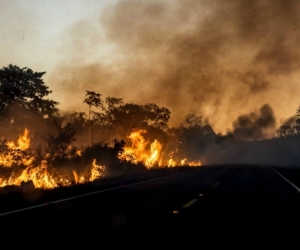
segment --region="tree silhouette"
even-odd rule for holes
[[[173,152],[175,152],[174,156],[178,157],[179,159],[186,158],[197,161],[199,160],[199,155],[201,155],[204,151],[207,146],[212,144],[216,138],[216,135],[211,127],[208,122],[208,119],[204,118],[200,115],[193,114],[189,114],[185,116],[185,117],[178,128],[173,128],[169,130],[169,135],[170,133],[171,139],[169,145]]]
[[[288,125],[283,125],[275,132],[277,133],[277,137],[284,137],[291,136],[295,134],[294,132],[295,132],[292,126]]]
[[[132,103],[127,103],[123,104],[119,98],[117,103],[115,101],[114,105],[110,105],[108,110],[106,111],[104,120],[111,125],[114,130],[118,130],[120,135],[129,135],[133,129],[137,128],[144,129],[148,129],[149,127],[162,128],[166,127],[168,121],[170,117],[170,111],[164,107],[160,107],[153,103],[143,105]]]
[[[88,134],[89,146],[91,146],[91,118],[90,120],[91,112],[91,107],[93,106],[97,108],[102,107],[100,108],[104,109],[103,102],[101,99],[101,94],[91,91],[86,91],[86,97],[83,102],[87,104],[89,108],[88,117],[89,125]]]
[[[52,100],[44,99],[47,96],[52,92],[44,83],[42,79],[43,75],[47,72],[35,72],[28,68],[20,68],[17,66],[11,64],[7,67],[3,67],[0,71],[0,114],[4,114],[8,109],[11,105],[15,105],[25,111],[34,111],[34,113],[37,113],[44,117],[50,117],[55,115],[59,111],[56,107],[59,103]],[[29,114],[25,112],[24,114]]]
[[[76,130],[68,123],[65,127],[61,127],[56,121],[54,121],[58,134],[55,136],[51,134],[48,134],[48,137],[44,137],[45,141],[46,141],[47,147],[46,151],[49,155],[50,160],[60,160],[66,158],[66,152],[68,148],[75,139],[74,137],[75,137]]]
[[[300,132],[300,105],[296,111],[296,117],[297,115],[296,122],[296,127],[295,125],[296,132],[299,136]]]

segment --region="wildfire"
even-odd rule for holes
[[[125,147],[124,149],[124,153],[119,156],[120,159],[130,161],[137,164],[139,162],[143,162],[147,168],[151,168],[152,167],[158,162],[160,153],[162,146],[156,139],[150,146],[150,150],[147,150],[147,145],[148,147],[149,142],[145,140],[142,134],[147,133],[147,131],[145,130],[139,130],[132,132],[128,137],[131,141],[133,146],[129,147]]]
[[[101,166],[96,164],[96,159],[94,159],[92,163],[92,167],[90,181],[93,181],[98,178],[102,176],[103,176],[105,170],[105,166]]]
[[[19,137],[17,141],[17,145],[16,146],[14,142],[7,142],[6,144],[10,149],[17,150],[24,150],[22,151],[29,149],[30,143],[30,138],[28,137],[29,133],[29,131],[26,127],[24,133],[24,134]]]
[[[24,134],[20,136],[16,143],[12,142],[5,143],[0,153],[0,167],[13,169],[11,173],[8,177],[0,177],[0,188],[9,185],[13,185],[20,186],[24,182],[32,181],[35,188],[52,189],[61,186],[68,186],[72,185],[72,182],[76,184],[81,184],[89,181],[93,181],[98,178],[103,177],[105,173],[105,167],[96,164],[96,159],[94,159],[92,163],[90,177],[85,174],[80,175],[74,170],[71,171],[69,175],[63,174],[53,169],[50,170],[46,159],[42,160],[39,166],[32,166],[35,158],[29,151],[30,143],[29,133],[28,129],[25,129]]]
[[[11,167],[14,165],[19,165],[30,166],[35,158],[33,156],[29,156],[26,152],[29,148],[30,144],[29,132],[28,129],[25,129],[24,134],[19,137],[16,144],[12,141],[13,142],[7,142],[2,145],[2,149],[0,153],[0,165],[4,167]]]
[[[0,187],[11,185],[21,186],[22,183],[31,181],[36,188],[51,189],[62,186],[70,186],[76,184],[81,184],[95,180],[106,175],[106,167],[97,164],[96,159],[93,159],[88,171],[79,171],[74,169],[70,169],[66,167],[64,172],[59,168],[55,168],[48,163],[50,155],[46,153],[43,159],[38,164],[34,152],[30,148],[30,143],[29,130],[25,129],[24,133],[18,138],[16,142],[8,142],[2,141],[2,145],[0,145],[0,169],[3,173],[11,172],[0,177]],[[151,143],[142,136],[148,132],[145,130],[134,130],[128,138],[132,141],[131,147],[125,147],[123,152],[118,159],[129,161],[136,164],[142,162],[148,169],[154,167],[198,166],[202,166],[200,161],[190,161],[186,158],[181,159],[177,159],[178,149],[168,154],[163,153],[163,145],[156,139]],[[82,152],[79,148],[76,152],[77,157],[80,157]]]
[[[83,177],[85,176],[79,176],[75,170],[72,171],[74,178],[74,180],[76,184],[82,184],[86,182],[85,178]]]
[[[196,162],[197,161],[191,161],[193,162],[189,162],[188,165],[191,166],[201,166],[201,162],[200,161]]]
[[[173,151],[168,155],[168,159],[164,159],[162,151],[163,145],[156,139],[151,143],[144,138],[143,134],[145,134],[148,132],[145,130],[134,130],[128,137],[131,141],[131,147],[125,147],[123,153],[119,157],[119,159],[124,160],[130,161],[136,164],[142,162],[148,169],[155,166],[160,167],[172,167],[188,165],[189,166],[201,166],[201,161],[195,162],[187,162],[187,158],[181,159],[175,159]],[[149,146],[150,143],[150,148]]]

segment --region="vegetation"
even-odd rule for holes
[[[129,159],[120,161],[119,157],[124,151],[124,147],[131,142],[128,137],[133,130],[138,129],[147,131],[147,140],[152,141],[156,139],[170,152],[175,152],[179,137],[185,144],[180,146],[181,151],[190,140],[185,138],[188,134],[191,138],[193,132],[197,132],[197,137],[193,138],[193,143],[204,146],[208,134],[215,135],[207,121],[194,115],[188,115],[181,128],[169,128],[168,123],[171,113],[167,108],[158,106],[154,103],[139,104],[135,103],[125,103],[122,98],[112,97],[103,98],[101,94],[87,89],[83,101],[88,107],[88,113],[82,112],[62,113],[57,109],[58,102],[47,98],[52,91],[45,84],[42,78],[46,72],[35,72],[28,68],[20,68],[14,64],[0,69],[0,135],[6,137],[1,141],[0,152],[1,156],[13,156],[12,168],[21,170],[27,169],[26,164],[20,159],[27,159],[36,168],[43,166],[45,160],[47,161],[48,171],[53,171],[70,166],[70,171],[75,168],[78,173],[83,169],[96,163],[102,166],[107,166],[106,173],[112,175],[137,170],[145,167],[140,164],[133,166]],[[30,131],[30,148],[22,149],[6,147],[8,141],[12,141],[23,132],[26,127]]]
[[[22,158],[29,160],[34,157],[34,166],[40,166],[43,159],[47,159],[49,165],[54,169],[63,166],[72,166],[78,168],[83,168],[87,165],[91,165],[94,158],[98,164],[108,166],[107,172],[111,174],[120,174],[139,167],[131,168],[131,162],[120,161],[118,157],[124,151],[124,147],[130,143],[128,136],[136,128],[147,131],[147,140],[152,141],[156,139],[163,145],[166,152],[170,152],[176,159],[187,157],[193,161],[205,156],[208,159],[216,158],[214,150],[222,151],[219,145],[224,145],[237,140],[232,132],[224,136],[215,134],[207,119],[195,114],[188,114],[178,128],[169,128],[168,123],[171,113],[167,108],[158,106],[154,103],[139,104],[130,102],[126,104],[122,98],[112,97],[103,98],[101,94],[87,89],[82,102],[88,105],[88,113],[82,112],[76,112],[63,114],[57,109],[58,102],[47,98],[52,91],[45,84],[42,78],[46,72],[35,72],[28,68],[20,68],[14,64],[0,69],[0,136],[4,136],[0,142],[0,154],[5,155],[9,154],[13,156],[17,166]],[[295,123],[281,126],[277,132],[278,139],[297,137],[300,133],[300,105],[296,112]],[[29,128],[31,139],[31,148],[24,150],[7,148],[7,141],[15,140],[16,134],[20,135],[25,127]],[[255,127],[257,123],[251,119],[257,119],[252,114],[250,118],[246,116],[236,124],[240,126],[246,120],[249,128]],[[264,121],[273,114],[266,105],[260,110],[264,116],[257,121]]]

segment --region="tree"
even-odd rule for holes
[[[170,149],[172,149],[175,153],[178,148],[178,153],[177,157],[180,159],[186,157],[191,160],[199,160],[199,156],[203,153],[206,147],[210,144],[214,143],[216,136],[212,128],[209,124],[207,119],[203,118],[202,116],[198,116],[195,114],[188,114],[184,119],[181,124],[179,128],[174,128],[169,131],[171,138]]]
[[[39,114],[43,117],[50,117],[55,115],[58,111],[57,107],[58,103],[52,100],[46,99],[44,98],[53,92],[45,85],[42,79],[43,75],[47,72],[35,72],[28,68],[20,68],[17,66],[11,64],[7,67],[3,67],[0,71],[0,114],[4,114],[10,106],[14,105],[19,108],[26,111],[32,111]],[[28,115],[28,112],[23,113]]]
[[[296,122],[296,127],[295,125],[296,132],[299,136],[300,132],[300,104],[299,107],[296,111],[296,117],[297,115]]]
[[[106,106],[103,105],[102,110],[106,112],[92,112],[93,114],[93,120],[94,124],[99,126],[101,127],[108,126],[112,124],[112,122],[115,118],[113,115],[113,110],[114,110],[122,105],[123,101],[122,98],[108,97],[107,97],[105,102],[106,104]]]
[[[283,125],[276,131],[277,133],[277,137],[285,137],[290,136],[294,134],[294,130],[292,126],[288,125]]]
[[[152,126],[159,127],[163,126],[162,127],[166,126],[167,123],[170,118],[170,116],[171,112],[166,108],[157,106],[157,105],[153,103],[149,103],[145,105],[144,106],[144,110],[146,111],[147,117],[146,115],[146,120],[147,124]]]
[[[93,106],[97,108],[102,107],[100,108],[104,109],[103,102],[101,99],[101,94],[93,92],[94,91],[86,91],[86,97],[83,102],[87,104],[89,108],[88,116],[89,126],[88,132],[89,130],[88,136],[89,142],[89,146],[91,146],[91,122],[90,118],[91,114],[91,107]]]
[[[120,135],[129,135],[133,129],[137,128],[142,129],[157,128],[161,129],[167,126],[167,123],[170,117],[170,111],[164,107],[160,107],[153,103],[143,105],[132,103],[128,103],[122,104],[120,101],[114,104],[116,105],[111,105],[111,107],[107,110],[105,114],[105,118],[106,122],[110,123],[112,127],[116,130],[118,130]]]
[[[75,139],[74,137],[75,137],[76,130],[68,123],[65,127],[61,127],[55,120],[54,122],[57,129],[57,136],[54,136],[50,134],[47,135],[49,136],[44,138],[46,142],[47,146],[47,150],[45,151],[49,154],[49,158],[52,160],[60,160],[66,158],[66,152],[68,148]]]
[[[108,107],[107,111],[108,109],[108,111],[112,110],[118,106],[119,106],[123,104],[123,100],[122,98],[108,97],[106,99],[106,103]]]
[[[214,134],[214,132],[208,122],[208,119],[203,119],[203,117],[202,116],[198,116],[195,114],[187,114],[185,118],[181,124],[181,129],[186,130],[192,130],[202,132],[200,133],[204,135],[207,134]]]

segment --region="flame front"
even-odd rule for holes
[[[30,143],[29,130],[25,129],[24,134],[20,136],[16,142],[2,142],[0,154],[0,169],[10,172],[8,176],[4,177],[0,177],[0,187],[11,185],[21,186],[23,182],[27,182],[31,181],[36,188],[51,189],[62,186],[70,186],[74,184],[80,184],[95,180],[106,175],[106,167],[97,164],[94,158],[88,170],[84,172],[77,171],[79,170],[64,168],[69,170],[62,172],[61,168],[54,168],[48,164],[49,157],[46,153],[44,160],[43,158],[38,165],[33,152],[30,148]],[[148,169],[154,167],[198,166],[202,166],[200,161],[190,161],[186,158],[178,159],[174,156],[178,153],[178,149],[168,154],[163,153],[163,145],[156,139],[151,143],[142,136],[148,132],[145,130],[135,130],[128,137],[132,143],[131,147],[125,147],[123,153],[119,154],[119,159],[129,161],[136,164],[139,163],[143,163]],[[79,158],[82,153],[80,149],[77,149],[76,154]],[[167,156],[166,158],[162,156]]]
[[[148,132],[145,130],[134,130],[128,137],[131,141],[131,147],[125,147],[123,153],[119,157],[119,159],[128,161],[132,162],[136,164],[142,162],[148,169],[155,166],[160,167],[172,167],[188,165],[189,166],[201,166],[201,161],[195,162],[187,162],[187,158],[181,159],[174,159],[174,152],[169,153],[167,159],[163,159],[163,152],[162,154],[163,145],[156,139],[151,143],[149,149],[149,141],[145,140],[143,134],[146,134]]]
[[[35,188],[52,189],[61,186],[68,186],[72,185],[72,182],[76,184],[81,184],[89,181],[93,181],[98,178],[103,177],[105,173],[105,167],[96,164],[96,159],[93,160],[91,167],[90,176],[87,176],[83,174],[79,175],[75,170],[72,170],[69,175],[61,173],[59,170],[52,169],[50,170],[46,159],[42,160],[39,166],[33,166],[34,159],[36,158],[27,152],[30,146],[29,130],[25,128],[24,134],[20,136],[16,143],[12,142],[8,142],[4,144],[4,150],[0,154],[0,165],[5,168],[13,169],[13,172],[6,178],[0,176],[0,188],[9,185],[13,185],[20,186],[24,182],[32,181]],[[81,151],[77,150],[77,154],[81,154]]]

